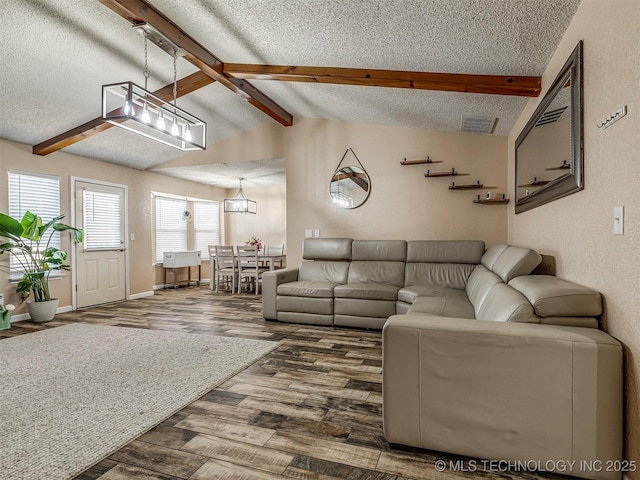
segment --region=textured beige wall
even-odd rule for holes
[[[129,232],[135,234],[135,241],[129,241],[130,267],[130,294],[150,291],[162,269],[152,266],[152,226],[153,220],[151,198],[152,191],[220,201],[224,198],[224,190],[153,173],[136,170],[82,157],[59,152],[43,157],[31,154],[31,146],[7,141],[0,139],[0,211],[7,212],[7,170],[12,169],[56,175],[60,177],[61,213],[68,215],[64,221],[70,222],[70,177],[75,176],[128,185],[129,203],[128,215]],[[51,282],[52,294],[60,298],[60,306],[71,305],[71,275],[69,274],[61,279]],[[15,286],[8,283],[6,273],[2,272],[0,276],[0,290],[4,293],[7,302],[16,302]],[[69,250],[69,239],[63,235],[63,248]],[[203,264],[203,277],[208,277],[208,266]],[[22,313],[24,306],[14,313]]]
[[[543,77],[543,92],[547,89],[579,40],[584,39],[584,117],[585,187],[583,191],[518,215],[514,214],[513,206],[509,205],[509,243],[533,247],[544,254],[555,255],[557,262],[557,275],[600,290],[605,296],[605,329],[624,344],[626,391],[626,459],[640,461],[640,290],[638,286],[640,279],[640,139],[640,62],[637,57],[640,50],[640,2],[636,0],[583,0]],[[509,136],[509,176],[511,189],[514,169],[514,141],[540,100],[531,100]],[[597,123],[624,105],[628,106],[627,116],[606,130],[597,129]],[[623,236],[613,236],[613,206],[625,206],[625,231]],[[629,478],[640,479],[640,472],[629,473]]]
[[[246,197],[257,202],[257,215],[225,213],[226,237],[226,243],[233,245],[242,245],[253,236],[260,238],[264,244],[285,244],[286,249],[286,185],[254,187],[246,187],[243,182],[243,190]],[[236,195],[237,189],[226,190],[226,195],[231,197]]]
[[[484,185],[497,187],[492,193],[506,192],[506,138],[491,136],[352,123],[315,119],[298,119],[289,130],[287,150],[287,224],[288,265],[296,265],[300,262],[305,229],[319,229],[322,237],[349,237],[361,239],[482,239],[489,245],[507,241],[506,206],[489,206],[473,204],[472,200],[487,190],[453,191],[447,189],[452,180],[459,184],[475,183],[479,179]],[[341,209],[332,203],[329,194],[329,181],[347,147],[351,146],[371,177],[371,194],[365,205],[353,210]],[[425,179],[427,167],[433,171],[457,170],[470,176]],[[399,165],[403,158],[420,159],[428,156],[441,164],[405,166]]]

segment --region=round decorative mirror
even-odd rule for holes
[[[368,199],[370,192],[370,180],[365,170],[359,167],[353,166],[347,166],[341,168],[334,173],[330,183],[330,193],[333,203],[341,208],[352,209],[359,207]]]
[[[337,166],[330,183],[330,195],[333,203],[340,208],[349,209],[355,209],[365,203],[369,196],[371,191],[371,181],[364,167],[351,148],[348,148]],[[340,167],[349,152],[353,155],[359,166],[348,166]]]

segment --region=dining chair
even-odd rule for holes
[[[216,275],[216,245],[208,245],[209,258],[210,266],[210,277],[209,275],[210,281],[210,290],[215,290],[217,282]]]
[[[217,245],[215,246],[216,254],[216,284],[215,291],[218,292],[220,284],[223,283],[228,286],[231,283],[231,292],[234,294],[237,276],[237,264],[233,246]]]
[[[284,255],[284,244],[270,244],[266,246],[265,255]],[[283,260],[280,260],[274,263],[274,269],[284,268]]]
[[[247,279],[247,284],[255,282],[255,292],[257,295],[260,291],[260,282],[262,277],[262,273],[269,270],[267,267],[260,266],[258,260],[258,252],[254,246],[240,245],[242,246],[237,246],[238,264],[238,286],[237,293],[241,293],[242,283],[242,279]]]

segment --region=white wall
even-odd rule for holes
[[[640,287],[640,112],[640,33],[640,2],[636,0],[583,0],[543,77],[543,92],[548,88],[580,39],[584,40],[584,139],[585,187],[583,191],[517,215],[509,208],[509,243],[533,247],[541,253],[556,256],[558,276],[595,288],[605,295],[605,329],[624,344],[626,407],[626,459],[640,461]],[[509,179],[514,176],[514,142],[542,97],[530,101],[509,136]],[[623,105],[628,105],[628,116],[604,131],[596,125]],[[625,231],[623,236],[613,236],[613,206],[625,206]],[[640,479],[640,471],[628,474],[631,478]]]
[[[232,245],[242,245],[253,236],[260,238],[264,244],[286,244],[286,185],[248,187],[243,181],[243,190],[246,197],[257,202],[257,214],[245,214],[225,213],[226,243]],[[236,195],[237,189],[226,190],[227,197],[232,197]]]

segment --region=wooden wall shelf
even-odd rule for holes
[[[481,189],[485,186],[478,181],[476,184],[459,185],[455,185],[453,181],[451,186],[449,186],[450,191],[451,190],[466,190]]]
[[[399,163],[402,165],[412,165],[429,164],[442,163],[442,161],[435,161],[427,157],[426,159],[412,160],[407,160],[405,157],[404,160]]]
[[[505,205],[509,203],[511,201],[508,199],[501,200],[496,200],[490,199],[492,200],[474,200],[473,203],[481,204],[496,205]]]
[[[505,198],[505,196],[503,193],[502,198],[490,199],[481,199],[479,195],[477,199],[472,201],[474,202],[473,203],[479,204],[492,205],[505,205],[509,203],[510,199]]]
[[[423,175],[428,178],[439,177],[461,176],[466,176],[470,174],[463,173],[459,173],[455,171],[455,168],[452,168],[451,172],[433,172],[433,173],[429,170]]]

